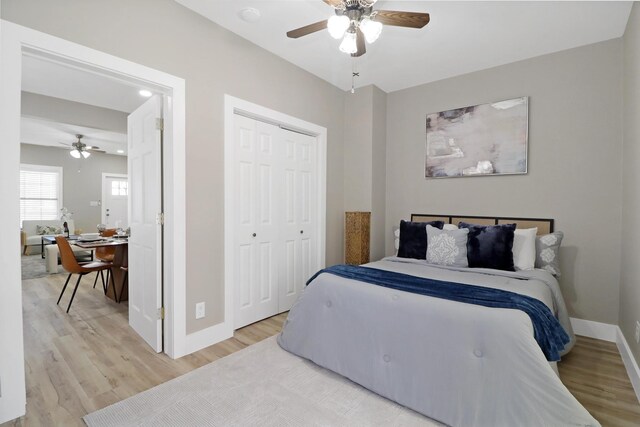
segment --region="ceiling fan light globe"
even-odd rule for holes
[[[342,41],[339,47],[340,51],[348,54],[352,54],[357,52],[356,32],[346,32]]]
[[[78,160],[81,156],[80,152],[76,149],[73,149],[75,150],[70,151],[70,155]]]
[[[86,151],[82,151],[81,154],[85,159],[89,157],[91,154],[90,152]]]
[[[361,23],[359,27],[364,35],[365,39],[369,44],[373,43],[377,40],[381,33],[383,25],[380,22],[374,21],[368,18],[364,18]]]
[[[332,38],[338,39],[342,38],[345,32],[349,28],[350,22],[348,17],[344,15],[335,15],[330,17],[327,24],[327,28]]]

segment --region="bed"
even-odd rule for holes
[[[323,272],[311,282],[291,309],[278,340],[282,348],[348,378],[364,387],[438,421],[453,426],[596,426],[600,425],[571,394],[559,379],[555,365],[542,350],[529,315],[518,309],[489,307],[411,293]],[[576,342],[556,277],[544,270],[508,271],[480,268],[464,268],[430,264],[426,261],[392,256],[363,266],[379,271],[405,274],[416,280],[451,281],[458,286],[481,287],[520,294],[546,306],[570,338],[560,353],[567,353]],[[427,215],[412,215],[412,221],[428,222],[437,219],[449,224],[456,224],[461,221],[489,225],[515,223],[520,227],[538,227],[538,235],[553,232],[553,220],[545,219]]]

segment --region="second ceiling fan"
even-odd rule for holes
[[[366,51],[365,39],[367,43],[373,43],[381,33],[383,25],[387,25],[420,29],[429,23],[430,17],[428,13],[381,10],[373,10],[373,5],[378,0],[322,0],[335,9],[335,15],[328,19],[286,32],[289,38],[298,38],[327,28],[332,37],[339,39],[343,39],[340,45],[340,50],[354,57],[362,56]]]

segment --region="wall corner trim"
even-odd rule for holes
[[[571,324],[574,330],[575,334],[587,337],[616,343],[637,398],[640,403],[640,369],[631,352],[630,348],[626,339],[618,325],[609,324],[581,319],[571,318]]]

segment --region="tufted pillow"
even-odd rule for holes
[[[426,259],[427,245],[427,237],[426,226],[430,225],[441,230],[444,224],[442,221],[420,222],[413,222],[401,220],[400,225],[399,247],[397,256],[403,258]]]
[[[62,234],[62,230],[60,227],[52,226],[48,226],[36,225],[36,233],[39,235],[55,235]]]
[[[467,241],[469,229],[440,230],[429,225],[426,226],[428,240],[426,261],[431,264],[459,267],[468,267],[467,252]]]
[[[560,247],[563,237],[563,232],[558,231],[535,238],[536,239],[536,254],[535,267],[547,270],[557,278],[560,278],[561,274],[559,263],[559,253]]]
[[[469,267],[474,268],[488,268],[509,271],[515,271],[513,257],[513,251],[514,233],[516,228],[516,224],[508,224],[489,226],[478,225],[460,222],[458,227],[469,229],[467,248],[467,254]]]

